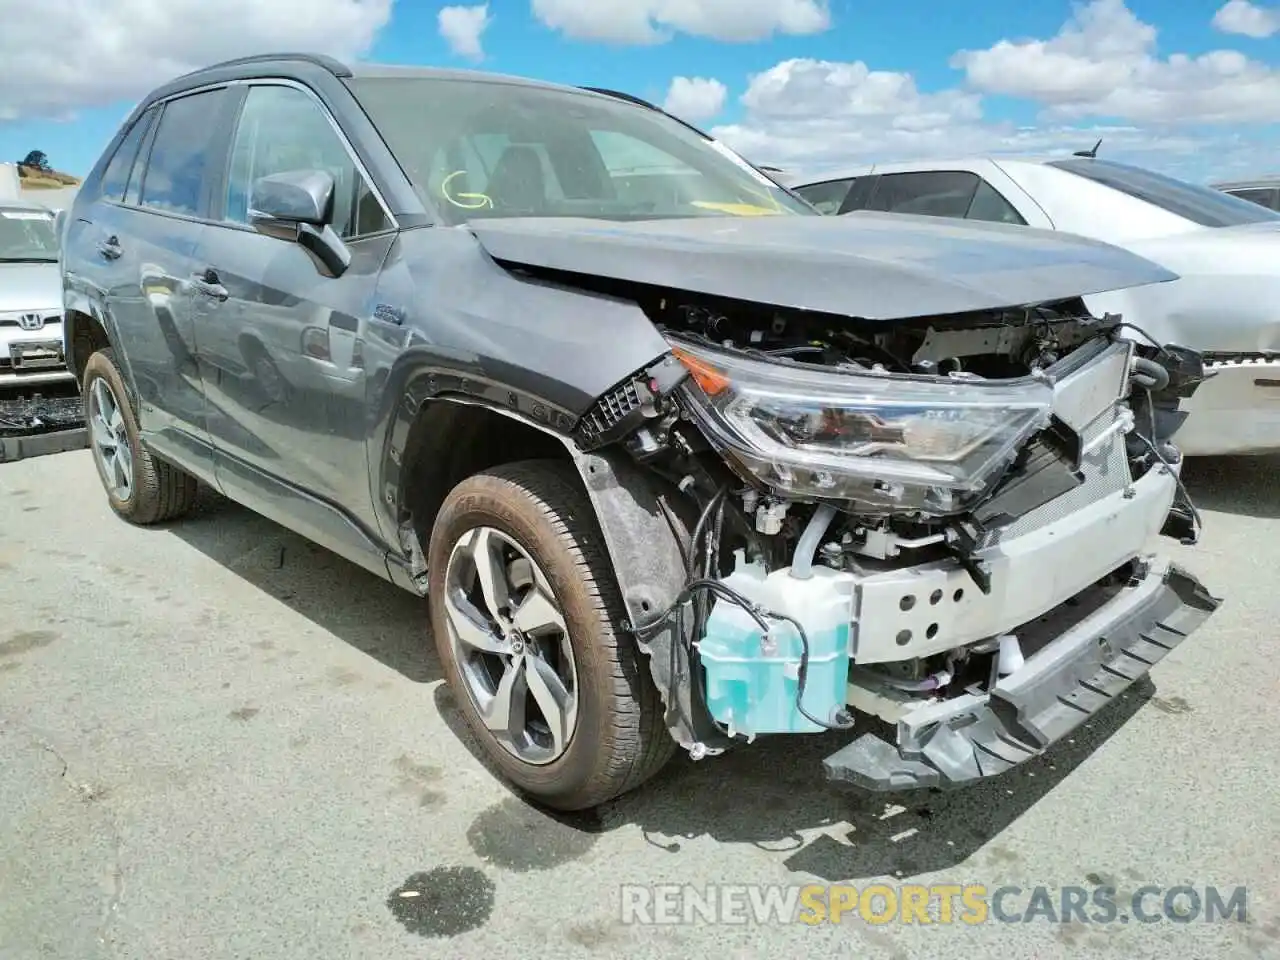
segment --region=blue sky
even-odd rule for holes
[[[833,164],[965,153],[1068,152],[1104,139],[1103,153],[1198,180],[1280,170],[1280,6],[1240,0],[1038,0],[1037,4],[997,0],[962,7],[953,0],[907,0],[894,4],[846,0],[492,0],[486,5],[450,5],[413,0],[120,0],[95,6],[67,0],[22,5],[22,20],[9,19],[17,0],[0,0],[0,158],[19,159],[31,148],[45,151],[56,168],[82,176],[138,97],[171,75],[231,56],[273,49],[320,49],[348,58],[470,67],[564,82],[613,86],[658,101],[715,133],[757,162],[813,171]]]

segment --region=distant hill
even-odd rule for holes
[[[81,183],[80,179],[72,175],[49,169],[44,170],[18,163],[17,167],[21,188],[25,190],[58,189],[73,186],[77,186]]]

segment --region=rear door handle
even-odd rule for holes
[[[117,259],[121,256],[123,252],[118,239],[114,234],[98,244],[98,252],[105,258],[111,260]]]
[[[194,287],[202,294],[220,302],[224,302],[230,297],[227,289],[221,285],[217,272],[210,268],[193,275],[192,282]]]

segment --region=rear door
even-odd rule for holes
[[[212,464],[203,391],[195,361],[193,312],[199,305],[191,280],[213,183],[210,175],[221,169],[225,143],[217,133],[228,118],[227,87],[184,94],[151,108],[128,133],[104,174],[101,195],[90,205],[77,207],[79,222],[71,226],[84,254],[77,262],[94,264],[86,279],[102,293],[119,361],[134,387],[139,425],[146,444],[158,454],[209,480]]]
[[[350,524],[374,526],[365,450],[367,386],[362,354],[364,318],[372,313],[378,273],[395,237],[392,221],[325,105],[314,93],[290,81],[265,80],[242,85],[224,185],[214,203],[217,222],[202,235],[196,266],[216,292],[199,313],[196,332],[203,386],[212,406],[209,430],[216,450],[218,482],[230,494],[342,554],[351,535]],[[339,277],[330,276],[299,243],[258,232],[250,223],[252,185],[263,176],[301,170],[324,170],[336,184],[330,224],[351,253],[351,266]]]

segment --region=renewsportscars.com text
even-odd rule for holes
[[[1245,922],[1247,915],[1247,888],[1145,885],[1122,893],[1112,886],[1001,886],[932,884],[809,885],[799,886],[733,884],[693,885],[625,885],[619,889],[622,923],[646,925],[701,924],[830,924],[856,921],[876,925],[892,924],[1078,923]]]

